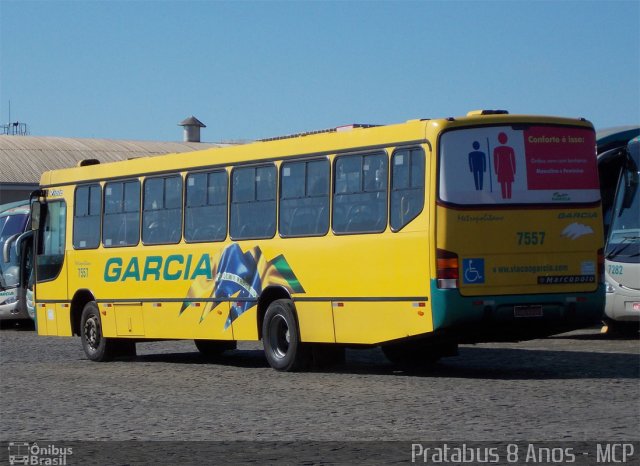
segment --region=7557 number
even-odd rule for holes
[[[529,246],[540,245],[544,244],[545,236],[545,232],[517,232],[518,241],[517,244],[520,245]]]

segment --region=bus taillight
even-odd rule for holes
[[[451,289],[458,288],[459,270],[458,259],[458,255],[452,252],[440,249],[437,249],[437,268],[436,275],[438,288],[445,289]]]

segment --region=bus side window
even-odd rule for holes
[[[330,165],[327,159],[304,162],[283,163],[281,169],[281,182],[279,230],[282,236],[323,235],[327,233],[329,224],[329,181]]]
[[[174,244],[179,242],[181,237],[182,213],[182,178],[179,174],[170,176],[146,179],[144,183],[144,195],[142,239],[144,244]]]
[[[227,224],[227,172],[222,170],[213,172],[189,174],[186,179],[186,199],[184,236],[186,242],[211,241],[221,241],[226,238]]]
[[[140,194],[141,190],[140,183],[137,179],[136,181],[126,182],[124,184],[124,233],[122,233],[121,244],[126,245],[134,245],[138,244],[140,235]]]
[[[97,248],[100,242],[101,201],[101,185],[79,186],[75,193],[74,209],[73,228],[73,246],[77,249],[90,249]]]
[[[276,225],[276,169],[274,165],[267,166],[235,168],[232,173],[232,193],[230,235],[233,240],[244,239],[270,238],[275,235]]]
[[[140,208],[140,182],[137,180],[134,181],[106,183],[104,189],[104,205],[102,237],[104,247],[127,246],[135,245],[139,242]]]
[[[424,151],[418,147],[414,149],[403,149],[395,151],[391,160],[392,168],[391,185],[390,222],[393,232],[401,229],[418,215],[423,210],[424,204],[425,180],[425,158]]]
[[[103,245],[106,247],[118,246],[118,242],[116,241],[117,235],[122,219],[121,219],[123,191],[123,184],[118,181],[113,183],[106,183],[104,189],[103,227],[102,235]]]
[[[335,171],[333,219],[333,230],[337,233],[371,233],[385,231],[387,220],[387,179],[388,165],[386,153],[376,153],[375,154],[342,156],[335,159]]]

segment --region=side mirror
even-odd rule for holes
[[[27,231],[19,235],[16,241],[16,248],[21,252],[24,247],[24,245],[26,241],[32,241],[33,237],[33,231]]]
[[[36,201],[31,204],[31,229],[34,230],[39,230],[41,205],[40,203]]]
[[[2,259],[4,263],[9,263],[10,259],[10,255],[11,247],[13,243],[20,235],[20,233],[17,233],[13,235],[9,237],[8,237],[4,243],[2,250]]]

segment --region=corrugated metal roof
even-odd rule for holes
[[[173,142],[135,141],[99,139],[86,139],[0,135],[0,183],[38,183],[43,172],[53,169],[75,167],[80,160],[87,159],[96,159],[103,163],[123,160],[137,157],[186,152],[201,150],[214,147],[223,147],[230,144]]]

